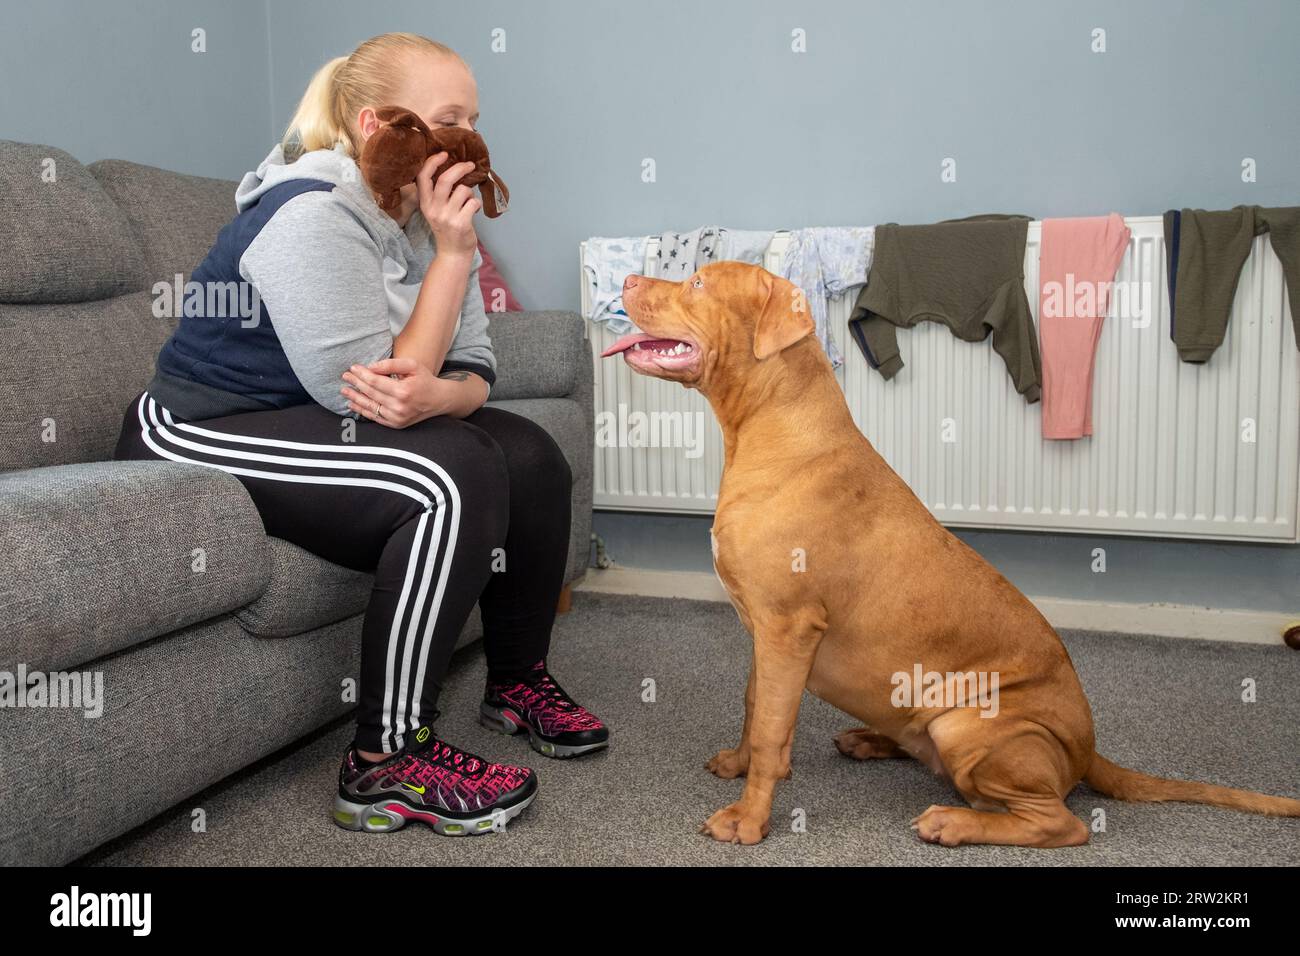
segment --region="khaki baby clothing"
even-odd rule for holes
[[[993,346],[1004,361],[1016,389],[1030,404],[1040,399],[1041,369],[1035,328],[1025,291],[1023,270],[1028,217],[992,215],[928,225],[883,225],[876,228],[874,259],[868,281],[857,298],[849,323],[850,332],[871,365],[889,380],[903,367],[897,343],[897,327],[911,327],[922,321],[941,321],[960,339],[977,343],[992,334]]]
[[[1165,214],[1164,223],[1171,309],[1171,335],[1183,362],[1205,363],[1223,342],[1242,266],[1249,255],[1255,237],[1269,231],[1272,248],[1282,265],[1290,302],[1297,346],[1300,347],[1300,207],[1265,208],[1257,206],[1238,206],[1225,212],[1194,209],[1171,210]]]

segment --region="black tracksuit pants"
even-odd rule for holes
[[[546,431],[526,418],[485,406],[463,419],[436,417],[401,430],[361,419],[347,436],[344,419],[315,403],[185,423],[145,392],[128,406],[114,458],[187,461],[228,471],[245,484],[269,535],[282,538],[337,564],[374,574],[374,586],[364,620],[356,746],[371,752],[401,750],[408,733],[431,720],[454,645],[476,601],[480,604],[489,673],[503,676],[522,671],[546,656],[569,549],[571,472],[561,450]]]

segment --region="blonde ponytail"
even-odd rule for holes
[[[460,56],[448,46],[420,35],[408,33],[387,33],[368,39],[349,55],[333,58],[316,71],[282,137],[281,145],[287,160],[292,161],[305,152],[318,149],[331,149],[341,142],[346,152],[355,159],[360,155],[361,137],[355,125],[357,115],[364,106],[378,107],[391,104],[391,99],[399,87],[411,53],[452,57],[468,67]]]
[[[339,113],[339,101],[336,91],[336,75],[348,60],[347,56],[339,56],[329,61],[314,74],[286,130],[281,144],[287,158],[295,158],[303,152],[324,148],[330,149],[345,136],[344,123]]]

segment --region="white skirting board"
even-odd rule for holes
[[[1294,615],[1164,604],[1122,604],[1029,596],[1031,600],[1055,628],[1113,632],[1258,644],[1283,644],[1282,634],[1287,627],[1300,623],[1300,611]],[[730,602],[715,575],[704,572],[674,572],[613,567],[605,569],[590,569],[574,590],[605,593]]]

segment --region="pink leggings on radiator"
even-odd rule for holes
[[[1092,383],[1096,349],[1109,305],[1114,276],[1128,246],[1131,234],[1122,217],[1114,213],[1104,217],[1043,220],[1040,248],[1040,302],[1039,321],[1042,369],[1042,436],[1047,439],[1076,439],[1092,434]]]

